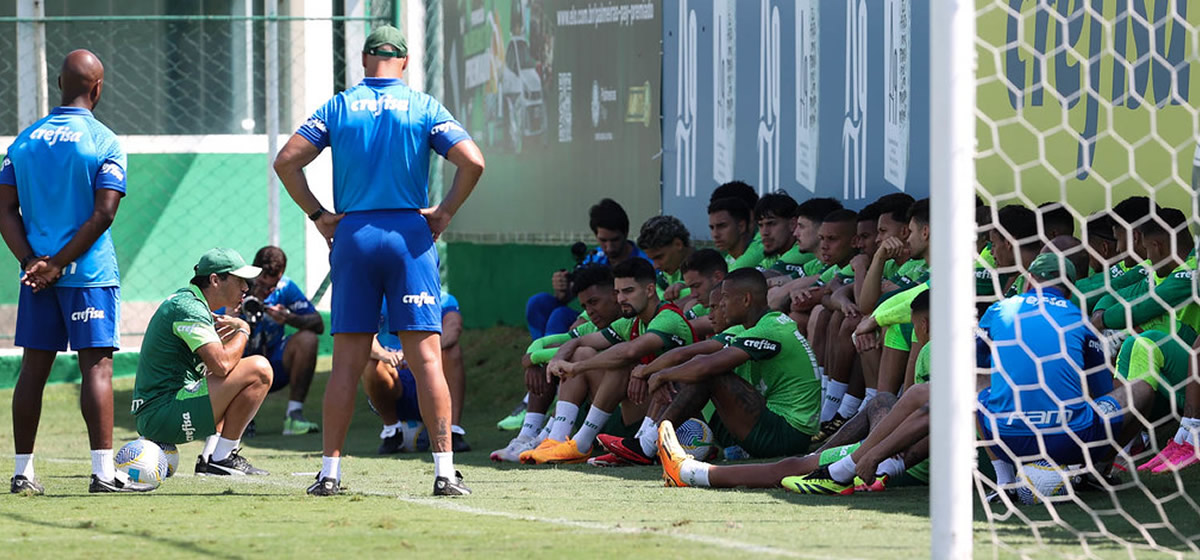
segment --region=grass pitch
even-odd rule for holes
[[[99,551],[136,550],[139,556],[233,558],[267,557],[320,558],[405,556],[584,557],[652,555],[681,557],[912,558],[929,555],[929,520],[926,488],[896,488],[882,494],[832,498],[798,496],[781,491],[726,491],[663,488],[658,467],[599,469],[583,465],[539,468],[490,464],[487,453],[506,444],[512,433],[495,431],[494,424],[523,393],[515,360],[527,341],[518,329],[501,328],[464,333],[469,389],[464,424],[474,451],[455,457],[475,495],[458,499],[432,498],[432,464],[428,453],[375,457],[379,424],[360,397],[342,468],[349,495],[320,499],[303,494],[320,464],[320,435],[279,436],[286,396],[271,395],[259,416],[259,437],[246,441],[244,454],[271,476],[240,479],[190,476],[199,443],[180,447],[181,472],[147,495],[88,495],[86,489],[90,469],[76,386],[60,385],[47,388],[35,464],[47,496],[0,496],[0,557],[94,557]],[[1093,538],[1082,548],[1075,532],[1095,530],[1094,518],[1075,505],[1057,509],[1074,531],[1046,525],[1036,534],[1017,518],[1000,524],[994,533],[977,520],[976,547],[980,557],[1032,554],[1036,556],[1126,556],[1128,550],[1112,540]],[[1200,488],[1194,474],[1185,488],[1173,490],[1167,478],[1150,484],[1179,533],[1164,527],[1150,532],[1164,550],[1195,554],[1184,542],[1200,523],[1187,498],[1187,488]],[[134,438],[133,420],[125,410],[133,379],[116,380],[116,446]],[[1144,523],[1160,515],[1153,502],[1136,489],[1119,494],[1126,512]],[[10,408],[0,405],[0,468],[11,469]],[[1110,531],[1136,544],[1146,537],[1115,513],[1102,517]],[[320,421],[320,398],[329,364],[323,360],[306,408],[308,418]],[[1112,509],[1111,499],[1104,495],[1085,498],[1092,510]],[[1044,507],[1020,510],[1038,523],[1052,519]],[[2,391],[0,397],[7,404],[12,391]],[[1004,544],[994,548],[993,534]]]

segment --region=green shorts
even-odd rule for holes
[[[1176,336],[1157,330],[1148,330],[1125,339],[1117,358],[1117,375],[1128,380],[1145,379],[1158,393],[1151,419],[1160,418],[1172,412],[1172,400],[1180,411],[1184,405],[1186,384],[1188,376],[1188,366],[1192,358],[1190,348],[1196,337],[1190,328],[1181,328]]]
[[[797,430],[782,417],[765,407],[757,421],[744,441],[738,439],[726,429],[718,413],[714,412],[709,424],[713,432],[715,441],[722,447],[737,445],[741,447],[753,458],[766,458],[804,455],[808,450],[812,435]]]
[[[181,388],[173,397],[161,397],[145,404],[136,412],[137,432],[144,438],[161,443],[181,444],[205,438],[217,432],[206,380],[202,379],[190,392],[187,387]]]
[[[913,334],[913,327],[912,322],[894,325],[888,327],[885,333],[884,344],[885,347],[910,353]]]

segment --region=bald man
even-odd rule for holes
[[[61,105],[20,133],[0,165],[0,233],[23,270],[20,291],[15,343],[24,349],[21,369],[13,397],[13,424],[16,466],[10,489],[14,493],[42,494],[45,490],[34,475],[33,452],[40,416],[43,390],[58,351],[76,350],[82,379],[80,403],[88,431],[92,466],[90,493],[141,491],[149,489],[115,471],[112,455],[113,398],[111,383],[113,351],[117,348],[120,293],[117,260],[109,231],[126,188],[126,157],[114,133],[92,116],[104,85],[104,69],[99,59],[87,50],[69,52],[62,65],[58,83],[62,93]]]
[[[821,397],[821,384],[815,372],[816,361],[811,349],[790,316],[768,310],[766,278],[756,268],[731,271],[722,282],[721,312],[729,325],[742,325],[745,329],[719,350],[695,356],[680,365],[660,370],[649,377],[649,390],[659,404],[668,404],[654,421],[666,420],[677,426],[688,419],[697,416],[710,400],[716,408],[710,423],[717,443],[723,447],[738,445],[755,458],[804,454],[808,449],[811,436],[817,431]],[[744,377],[734,371],[744,364],[748,364],[748,370],[742,370]]]
[[[360,84],[337,95],[319,108],[297,131],[276,157],[275,169],[290,195],[330,244],[333,293],[332,332],[334,336],[333,364],[323,403],[324,445],[321,471],[307,493],[324,497],[340,493],[340,459],[354,406],[359,379],[367,364],[379,322],[379,312],[386,294],[388,323],[396,329],[415,379],[423,420],[430,434],[434,463],[434,494],[451,496],[471,493],[452,463],[451,398],[442,367],[441,340],[442,325],[438,255],[434,242],[474,188],[484,170],[484,158],[465,130],[437,100],[409,88],[401,78],[408,63],[406,42],[399,29],[382,25],[371,32],[363,46],[362,59],[366,77]],[[333,183],[334,213],[327,212],[309,189],[303,170],[327,146],[333,153]],[[448,159],[457,168],[452,186],[438,206],[428,206],[430,150]]]

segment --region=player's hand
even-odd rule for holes
[[[907,242],[895,237],[889,237],[879,244],[876,255],[884,259],[900,259],[904,257],[908,254],[909,250]]]
[[[35,293],[54,284],[62,275],[62,268],[51,259],[47,257],[40,257],[32,263],[25,272],[22,283],[32,288]]]
[[[525,385],[530,394],[537,396],[545,395],[550,390],[551,382],[547,373],[540,367],[532,366],[525,368]]]
[[[676,392],[673,385],[659,374],[655,374],[649,378],[649,391],[654,401],[664,406],[669,405],[674,399]]]
[[[452,217],[449,213],[441,209],[440,205],[433,207],[427,208],[420,210],[421,215],[425,217],[428,224],[433,235],[433,239],[436,241],[449,225]]]
[[[226,329],[235,331],[239,329],[250,330],[248,323],[242,319],[231,315],[214,315],[214,325],[218,331]]]
[[[873,318],[868,317],[859,323],[852,335],[852,339],[858,351],[864,352],[878,347],[878,342],[877,325]]]
[[[649,375],[647,371],[647,364],[637,364],[631,371],[631,377],[639,379],[646,379]]]
[[[568,272],[565,270],[558,270],[553,273],[552,278],[552,289],[555,297],[561,301],[568,299],[569,295],[569,291]]]
[[[335,214],[327,212],[323,214],[314,222],[315,226],[327,243],[327,246],[331,248],[335,232],[338,224],[344,217],[345,213]]]
[[[285,306],[278,304],[264,306],[264,312],[270,319],[279,324],[285,324],[287,320],[292,314]]]
[[[842,313],[848,318],[859,318],[862,314],[856,303],[849,301],[845,301],[841,306]]]
[[[561,372],[562,366],[567,363],[563,360],[559,359],[553,359],[547,364],[546,368],[547,376],[556,376],[561,377]]]
[[[773,276],[767,279],[768,288],[773,288],[782,286],[793,280],[789,275],[780,275],[776,276]]]
[[[645,402],[649,395],[649,384],[645,379],[631,376],[627,390],[627,396],[633,404],[639,405]]]
[[[679,298],[682,291],[686,286],[682,283],[677,282],[671,285],[665,290],[664,289],[663,299],[667,301],[674,301]]]

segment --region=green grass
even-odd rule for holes
[[[797,496],[781,491],[723,491],[663,488],[656,468],[597,469],[585,466],[538,468],[489,464],[487,452],[504,445],[511,434],[495,431],[494,424],[522,392],[513,359],[526,343],[518,329],[500,328],[464,334],[470,387],[465,425],[475,451],[455,457],[476,495],[454,500],[431,498],[432,465],[427,453],[384,458],[374,456],[379,425],[360,397],[343,468],[349,495],[321,500],[303,495],[312,475],[319,467],[320,436],[280,437],[284,396],[272,394],[259,417],[259,437],[246,442],[245,455],[274,474],[268,477],[235,480],[189,476],[198,444],[181,447],[182,472],[148,495],[94,496],[86,494],[89,465],[76,385],[48,387],[36,458],[46,497],[0,496],[0,557],[94,557],[96,550],[134,550],[147,557],[206,556],[216,558],[271,557],[320,558],[394,554],[516,557],[685,556],[698,558],[761,555],[809,558],[927,558],[930,537],[926,489],[898,488],[884,494],[831,498]],[[1085,553],[1073,531],[1043,528],[1040,545],[1025,524],[1014,520],[997,525],[1001,558],[1025,552],[1037,557],[1081,556]],[[1200,525],[1200,520],[1178,492],[1165,506],[1176,526],[1186,535]],[[1133,490],[1119,494],[1128,512],[1144,521],[1156,514],[1152,504]],[[1090,538],[1091,552],[1102,557],[1125,557],[1125,551],[1112,541]],[[976,548],[980,558],[994,553],[986,523],[977,521]],[[115,438],[120,443],[135,438],[131,416],[119,410]],[[1064,519],[1084,531],[1092,518],[1073,506],[1058,508]],[[5,405],[0,410],[0,449],[11,450],[10,411]],[[319,420],[319,397],[327,376],[321,373],[315,381],[306,414]],[[1152,533],[1169,550],[1185,552],[1189,549],[1163,529]],[[118,409],[128,402],[132,380],[116,381]],[[1128,539],[1145,542],[1130,526],[1115,524],[1109,529]],[[1040,520],[1050,519],[1044,508],[1024,508],[1021,513]],[[1166,497],[1170,480],[1155,480],[1150,489]],[[1087,502],[1094,508],[1105,507],[1106,496],[1096,496]],[[2,391],[0,398],[7,403],[12,392]]]

